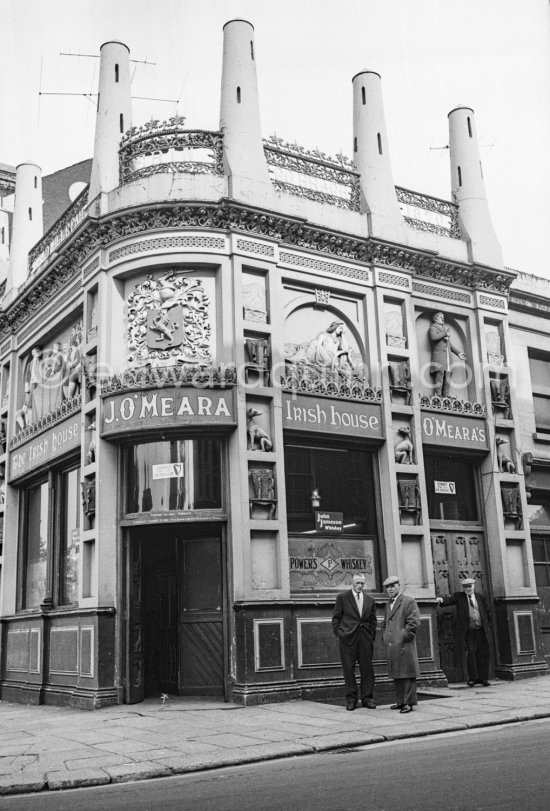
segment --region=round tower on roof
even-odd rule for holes
[[[0,284],[7,278],[9,256],[9,212],[1,207],[0,210]]]
[[[119,161],[118,150],[121,137],[132,125],[129,56],[129,49],[125,44],[115,41],[103,43],[100,50],[100,72],[93,161],[91,174],[89,196],[90,201],[102,192],[108,192],[119,186]]]
[[[404,241],[404,223],[397,199],[392,173],[385,121],[380,75],[373,71],[364,70],[353,77],[353,158],[360,175],[360,182],[362,203],[369,219],[369,233],[385,239]]]
[[[254,29],[250,21],[235,19],[225,23],[223,30],[223,62],[221,87],[220,126],[224,139],[224,166],[229,178],[229,196],[259,203],[272,196],[272,186],[263,147],[260,119],[254,41]]]
[[[491,220],[483,176],[473,109],[462,105],[455,108],[448,114],[452,193],[458,205],[461,234],[469,243],[470,261],[495,267],[503,267],[502,250]]]
[[[16,167],[15,195],[12,226],[12,234],[6,290],[21,287],[28,275],[28,256],[31,249],[43,236],[42,176],[41,168],[35,163],[27,160]]]

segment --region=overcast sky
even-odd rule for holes
[[[41,164],[45,175],[92,155],[96,96],[45,95],[49,93],[96,94],[99,59],[59,55],[63,53],[98,55],[101,43],[114,38],[127,43],[132,54],[133,95],[178,100],[174,102],[133,101],[133,124],[182,113],[190,128],[214,129],[218,127],[223,23],[238,16],[253,22],[263,136],[275,133],[284,139],[334,155],[341,151],[352,156],[352,77],[364,68],[380,72],[395,184],[450,200],[447,113],[461,103],[474,108],[490,208],[508,267],[550,277],[547,238],[550,227],[550,5],[548,0],[188,0],[0,0],[0,163],[15,165],[30,158]]]

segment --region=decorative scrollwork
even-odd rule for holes
[[[174,172],[196,174],[206,173],[223,174],[223,137],[221,132],[202,130],[184,130],[184,117],[175,116],[164,122],[152,121],[139,128],[135,127],[128,131],[120,142],[119,159],[120,182],[124,184],[153,174]],[[207,160],[177,160],[177,153],[185,150],[207,150]]]
[[[420,394],[420,407],[444,412],[469,415],[479,417],[486,417],[487,413],[485,405],[481,403],[462,400],[452,397],[444,397],[436,395],[430,395]]]
[[[237,379],[237,372],[235,367],[194,367],[182,365],[158,367],[145,367],[133,369],[127,369],[120,373],[101,380],[101,395],[104,396],[126,391],[179,386],[197,386],[201,388],[216,388],[236,385]]]
[[[367,380],[354,376],[349,376],[339,372],[330,372],[303,364],[287,365],[287,373],[280,378],[281,387],[284,390],[329,397],[369,402],[382,402],[382,389],[376,389],[370,386]]]
[[[12,450],[38,434],[62,421],[71,414],[80,409],[82,401],[81,394],[79,393],[70,399],[63,400],[60,406],[54,410],[36,420],[24,428],[18,431],[16,435],[11,439],[9,447]]]
[[[127,308],[129,354],[128,359],[129,364],[140,364],[165,362],[170,360],[197,365],[209,365],[211,358],[210,340],[211,328],[209,313],[210,298],[204,289],[201,280],[176,275],[173,271],[163,276],[149,275],[144,283],[138,284],[128,298]]]

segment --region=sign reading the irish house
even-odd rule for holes
[[[289,538],[290,592],[329,591],[351,588],[353,573],[362,573],[365,577],[367,590],[374,590],[376,586],[374,566],[374,542],[373,538],[337,541],[315,538],[309,537]]]
[[[485,420],[468,416],[438,413],[430,413],[422,412],[422,439],[425,444],[441,446],[449,448],[466,448],[472,450],[487,450],[487,434]]]
[[[312,431],[376,439],[383,439],[381,411],[380,405],[371,403],[320,398],[283,393],[282,409],[283,419],[283,427],[287,429],[300,429],[304,431]]]
[[[181,427],[198,425],[213,426],[235,426],[236,418],[233,389],[221,389],[217,390],[188,387],[166,388],[119,394],[104,398],[102,412],[102,436],[107,437],[116,434],[158,428]]]
[[[79,411],[67,419],[57,424],[52,428],[42,433],[10,452],[10,480],[17,478],[39,467],[48,463],[55,458],[79,446],[81,439],[81,417]]]

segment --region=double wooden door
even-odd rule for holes
[[[476,579],[476,590],[487,594],[487,576],[484,551],[484,536],[482,532],[470,531],[436,531],[431,531],[431,540],[436,592],[437,596],[444,596],[462,591],[461,580],[468,578]],[[465,654],[461,644],[457,643],[455,634],[456,608],[452,606],[438,609],[438,631],[441,666],[449,682],[459,682],[466,680]]]
[[[223,558],[220,532],[204,527],[191,532],[186,526],[180,530],[165,525],[131,531],[127,543],[126,701],[131,704],[140,701],[147,695],[224,695],[224,653]]]

